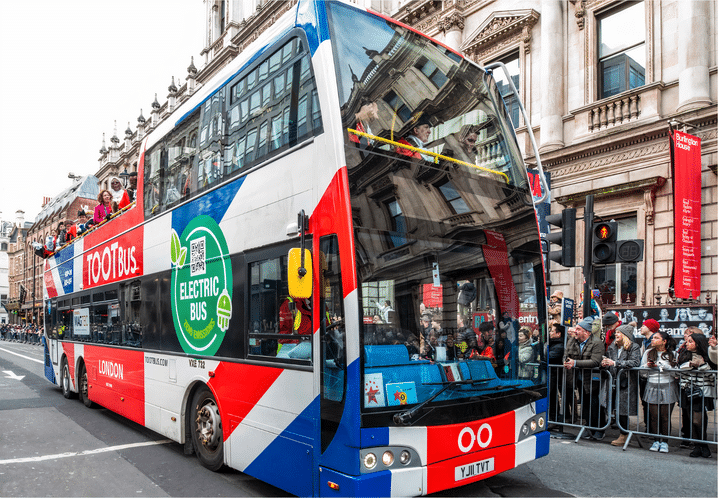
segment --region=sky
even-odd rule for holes
[[[2,0],[0,4],[0,166],[0,218],[14,222],[16,210],[24,210],[26,221],[33,221],[40,211],[43,197],[54,197],[73,184],[68,174],[84,175],[97,173],[103,132],[108,146],[117,120],[117,136],[123,142],[128,123],[135,132],[140,109],[148,121],[155,92],[161,105],[166,101],[171,78],[184,83],[192,55],[198,71],[204,66],[199,52],[204,48],[205,24],[203,0],[36,0],[25,2]]]

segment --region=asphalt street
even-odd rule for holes
[[[65,399],[58,387],[49,383],[42,375],[42,351],[41,347],[0,341],[0,496],[288,496],[283,491],[228,468],[216,473],[204,469],[193,456],[184,455],[182,446],[100,407],[89,410],[76,399]],[[652,453],[632,442],[626,452],[609,444],[611,433],[602,442],[552,438],[549,456],[481,482],[436,494],[436,496],[532,496],[717,497],[717,469],[716,448],[712,459],[689,458],[689,450],[672,446],[669,454]]]

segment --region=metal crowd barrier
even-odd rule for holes
[[[643,399],[649,375],[658,373],[656,369],[638,368],[620,370],[615,378],[609,371],[602,369],[565,369],[563,365],[549,365],[548,425],[580,429],[574,441],[579,441],[586,432],[602,433],[613,424],[622,432],[628,434],[622,449],[627,448],[633,436],[680,440],[686,443],[700,443],[718,444],[716,391],[717,387],[717,370],[700,371],[702,378],[699,382],[687,374],[699,372],[674,369],[663,373],[670,373],[673,378],[669,383],[658,383],[664,391],[674,393],[669,399],[677,398],[674,402],[666,404],[646,403]],[[686,388],[680,390],[678,378],[684,376]],[[702,388],[712,396],[700,396],[695,388]],[[640,447],[644,447],[641,438],[636,437]],[[667,417],[658,417],[665,412]],[[693,424],[696,418],[700,424]],[[687,394],[696,392],[693,397]],[[637,388],[631,389],[633,383]],[[650,417],[654,413],[657,417]]]

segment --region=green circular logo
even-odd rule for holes
[[[172,308],[174,327],[182,348],[188,354],[214,355],[222,343],[232,315],[232,272],[227,244],[222,231],[218,224],[209,216],[202,215],[194,218],[179,237],[173,229],[171,234],[172,290]]]

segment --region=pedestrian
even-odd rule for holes
[[[646,351],[651,348],[651,339],[654,333],[658,332],[660,328],[660,323],[653,319],[644,320],[640,329],[641,336],[638,340],[641,355],[643,356]],[[643,420],[646,427],[648,427],[649,412],[647,403],[644,401],[644,397],[647,381],[646,376],[640,375],[638,377],[639,398],[643,409]]]
[[[687,418],[691,419],[691,424],[690,438],[703,441],[708,441],[707,433],[708,423],[708,411],[714,410],[716,393],[715,374],[704,373],[708,370],[717,370],[717,365],[709,359],[709,344],[701,330],[696,327],[690,327],[691,334],[686,340],[686,349],[678,358],[679,367],[682,371],[680,378],[680,402],[683,413],[688,411]],[[711,451],[706,443],[697,443],[689,456],[711,458]]]
[[[665,332],[659,331],[652,336],[651,348],[644,353],[641,364],[643,370],[642,374],[647,376],[647,381],[644,398],[647,403],[649,411],[649,432],[656,435],[655,440],[649,451],[669,452],[667,438],[661,437],[670,435],[671,415],[675,404],[679,399],[677,384],[674,375],[671,371],[676,366],[675,353],[675,340]]]
[[[608,370],[614,379],[619,379],[614,384],[619,386],[618,403],[614,411],[617,415],[617,419],[620,431],[620,436],[609,444],[616,446],[624,446],[628,435],[629,417],[638,415],[637,399],[638,383],[636,374],[632,369],[639,367],[641,360],[641,354],[640,347],[632,340],[633,332],[633,327],[629,325],[622,325],[616,329],[614,342],[608,348],[606,357],[602,361],[602,367]],[[600,401],[603,407],[610,407],[609,397],[613,392],[610,388],[608,379],[602,378],[602,397]]]
[[[581,320],[575,330],[575,338],[567,339],[564,366],[567,370],[573,370],[575,382],[581,392],[582,417],[590,427],[594,428],[594,432],[584,437],[588,439],[593,438],[599,440],[604,439],[604,431],[600,429],[600,409],[599,396],[600,388],[598,376],[594,376],[592,370],[600,366],[604,352],[604,345],[591,334],[593,318],[586,317]]]
[[[602,318],[602,325],[605,330],[604,334],[605,350],[614,342],[614,332],[622,323],[617,316],[617,315],[610,311],[608,311]]]
[[[552,323],[549,328],[549,339],[547,345],[547,360],[549,367],[549,390],[548,394],[549,412],[549,422],[558,421],[559,409],[558,401],[560,399],[562,386],[559,381],[564,377],[564,373],[560,367],[564,358],[564,338],[563,327],[556,323]]]

